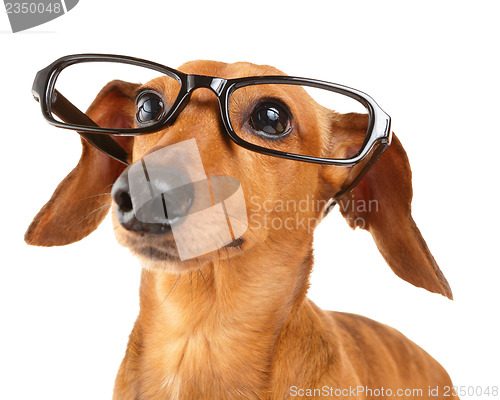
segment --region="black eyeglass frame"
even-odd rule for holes
[[[96,147],[113,158],[127,165],[129,164],[129,154],[109,135],[122,136],[134,136],[157,132],[173,122],[186,106],[193,91],[199,88],[207,88],[213,91],[218,99],[221,117],[226,132],[232,141],[243,148],[263,154],[294,160],[330,165],[350,167],[356,165],[370,153],[370,158],[360,175],[364,175],[368,169],[391,143],[392,136],[391,127],[391,119],[369,95],[355,89],[341,85],[324,81],[300,77],[276,75],[254,76],[230,79],[201,75],[186,74],[158,63],[127,56],[104,54],[76,54],[62,57],[37,73],[32,88],[33,95],[40,104],[43,116],[53,126],[74,130]],[[247,142],[236,134],[231,124],[229,109],[229,101],[233,92],[242,87],[262,84],[280,84],[299,85],[327,90],[348,96],[361,103],[367,110],[369,119],[366,137],[361,149],[352,157],[345,159],[334,159],[296,154],[268,148]],[[175,79],[180,85],[179,93],[171,108],[152,125],[129,129],[104,128],[97,125],[83,112],[79,110],[54,88],[57,78],[64,69],[72,65],[86,62],[113,62],[133,65],[154,70]],[[79,121],[79,124],[62,122],[55,119],[53,113],[63,120]],[[343,193],[348,191],[355,185],[351,184]]]

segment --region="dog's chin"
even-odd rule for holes
[[[187,259],[181,259],[173,238],[169,235],[162,237],[149,237],[137,235],[127,232],[122,232],[116,235],[120,244],[127,248],[140,259],[143,269],[160,271],[177,274],[200,269],[202,265],[224,259],[229,259],[242,253],[245,240],[241,237],[223,247],[212,252]]]
[[[180,273],[191,269],[188,264],[180,259],[175,249],[170,249],[166,250],[165,248],[147,244],[145,245],[133,246],[129,246],[129,248],[133,254],[137,256],[141,262],[142,267],[147,270],[167,272],[170,273]]]

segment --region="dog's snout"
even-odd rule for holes
[[[111,193],[113,199],[116,204],[115,213],[120,224],[127,230],[149,235],[163,235],[171,232],[172,224],[178,223],[183,217],[187,216],[194,199],[194,190],[188,175],[176,167],[161,165],[147,165],[143,163],[139,163],[126,168],[114,184]]]

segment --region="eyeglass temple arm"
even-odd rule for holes
[[[52,112],[65,122],[77,125],[88,126],[98,126],[91,118],[81,111],[68,100],[58,91],[54,90],[55,101],[51,103]],[[79,134],[92,145],[112,158],[126,165],[129,165],[128,154],[112,137],[104,134],[99,134],[82,132],[78,131]]]
[[[352,182],[345,188],[336,193],[329,203],[324,211],[325,215],[341,201],[343,197],[352,191],[358,184],[370,169],[372,165],[376,162],[387,148],[389,144],[382,143],[375,149],[373,153]]]

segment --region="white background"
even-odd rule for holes
[[[83,0],[67,15],[23,33],[10,34],[6,14],[0,14],[1,209],[0,330],[0,399],[110,399],[117,370],[138,310],[139,262],[115,242],[109,218],[89,237],[76,244],[60,248],[38,248],[25,245],[22,237],[33,216],[50,196],[58,183],[75,165],[81,152],[78,136],[47,125],[29,91],[36,72],[62,55],[84,52],[106,52],[141,57],[175,67],[191,59],[211,59],[230,62],[243,60],[273,65],[290,74],[339,82],[367,92],[393,117],[395,131],[408,153],[413,171],[413,215],[437,261],[451,285],[456,301],[415,288],[395,276],[383,260],[367,232],[351,231],[336,210],[317,230],[315,240],[316,262],[309,296],[322,308],[359,313],[395,327],[432,354],[448,370],[456,385],[477,386],[500,385],[499,270],[499,192],[498,183],[500,60],[497,47],[500,34],[496,1],[459,2],[335,1],[293,3],[288,1],[213,2],[205,1],[111,1]]]

